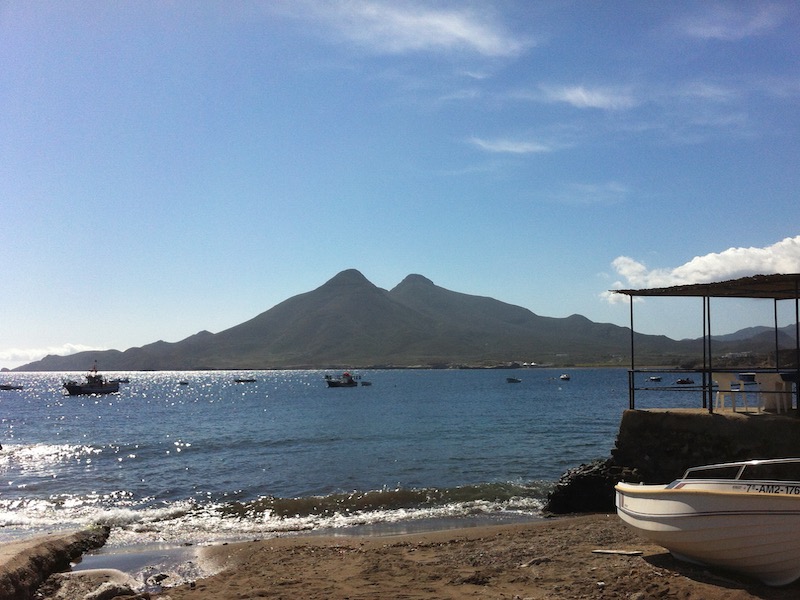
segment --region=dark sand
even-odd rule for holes
[[[794,599],[800,597],[800,582],[781,588],[772,588],[738,576],[676,561],[662,548],[649,543],[624,526],[616,515],[589,515],[513,525],[503,525],[385,537],[329,537],[303,536],[215,546],[202,549],[202,559],[207,568],[219,571],[214,575],[152,595],[161,600],[207,599],[212,600],[269,598],[286,599],[445,599],[480,598],[507,599],[581,598],[628,599],[671,598],[709,600],[762,598],[769,599]],[[60,597],[53,585],[45,599],[85,597],[92,574],[72,574],[61,582]],[[64,585],[78,585],[73,579],[83,580],[82,588],[71,593]],[[598,551],[641,551],[641,555],[594,552]]]

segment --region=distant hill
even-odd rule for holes
[[[540,317],[529,310],[488,297],[470,295],[443,289],[421,275],[410,275],[390,291],[376,287],[357,270],[345,270],[313,291],[297,295],[245,322],[215,334],[205,330],[176,343],[160,341],[128,350],[89,351],[66,356],[51,356],[15,369],[19,371],[87,370],[96,359],[102,370],[167,370],[240,369],[496,366],[527,362],[558,365],[593,364],[629,364],[630,328],[592,322],[579,314],[564,318]],[[664,336],[636,335],[637,364],[678,365],[688,358],[702,354],[700,340],[675,341]],[[720,342],[718,351],[740,349],[744,341]]]

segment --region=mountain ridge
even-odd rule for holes
[[[14,369],[18,371],[85,370],[96,360],[103,370],[159,370],[417,367],[494,366],[526,362],[557,364],[629,364],[630,328],[605,323],[596,323],[581,315],[559,318],[539,316],[528,309],[492,298],[448,290],[419,274],[408,275],[390,291],[377,287],[356,269],[346,269],[313,290],[289,298],[250,319],[216,334],[203,330],[177,342],[159,341],[125,350],[88,351],[66,356],[50,356]],[[702,351],[699,340],[672,340],[664,336],[636,335],[637,357],[658,356],[658,365],[675,364]]]

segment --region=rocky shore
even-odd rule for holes
[[[106,527],[99,527],[91,530],[54,534],[3,544],[0,548],[0,597],[4,600],[28,600],[52,573],[69,570],[71,562],[80,558],[85,552],[103,546],[111,530]]]

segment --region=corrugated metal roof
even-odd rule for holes
[[[696,297],[764,298],[775,299],[779,300],[800,298],[800,273],[790,274],[757,275],[719,282],[691,284],[658,288],[610,290],[614,292],[631,296]]]

